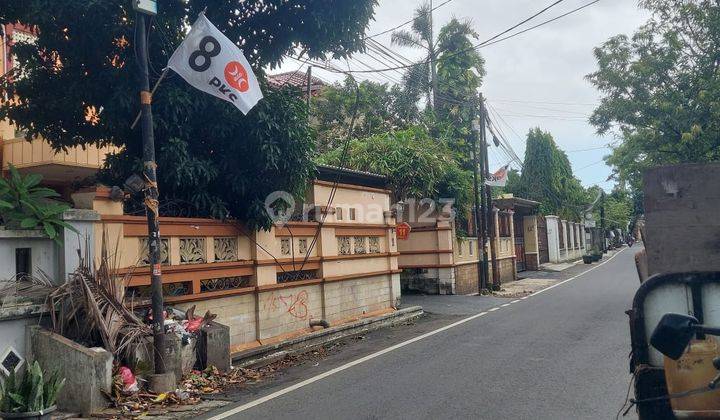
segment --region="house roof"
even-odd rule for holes
[[[317,179],[325,181],[335,182],[336,180],[341,183],[364,186],[375,188],[386,188],[387,184],[387,177],[377,174],[369,172],[356,170],[329,165],[320,164],[316,166]]]
[[[280,87],[286,85],[286,84],[300,88],[307,88],[307,77],[305,72],[293,71],[291,72],[286,72],[267,76],[268,83],[275,87]],[[311,91],[315,91],[327,85],[327,84],[315,76],[311,76]]]

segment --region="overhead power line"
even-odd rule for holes
[[[396,26],[378,33],[366,37],[366,39],[371,39],[385,34],[396,30],[413,22],[420,17],[416,17],[406,21]],[[435,10],[454,0],[446,0],[440,4],[431,8],[429,11],[430,13]]]
[[[538,12],[514,25],[487,39],[471,47],[466,48],[440,58],[435,61],[441,61],[474,49],[478,49],[490,44],[507,33],[521,26],[545,12],[555,6],[566,0],[557,0],[555,1]],[[402,66],[389,67],[380,69],[370,70],[364,70],[352,71],[352,73],[366,73],[390,71],[409,68],[415,66],[428,64],[431,60],[427,59],[413,64]],[[547,21],[545,23],[551,22],[581,9],[577,7],[577,9]],[[595,0],[583,7],[584,8],[601,0]],[[542,24],[534,26],[537,27],[542,26]]]

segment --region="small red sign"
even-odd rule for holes
[[[396,232],[398,241],[399,240],[408,240],[411,229],[411,226],[407,223],[406,222],[402,222],[396,226]]]

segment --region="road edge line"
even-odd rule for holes
[[[475,314],[434,330],[370,354],[309,378],[297,383],[269,394],[265,396],[228,410],[209,418],[208,420],[221,420],[247,410],[311,384],[319,381],[340,372],[416,342],[443,332],[486,315],[499,309],[499,306],[494,308]],[[526,297],[531,297],[576,279],[589,272],[609,262],[626,249],[623,248],[605,261],[579,274],[548,287]]]

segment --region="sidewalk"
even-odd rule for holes
[[[478,313],[504,303],[509,299],[523,297],[537,292],[559,282],[581,274],[609,258],[623,248],[607,252],[599,263],[585,264],[581,260],[576,262],[553,264],[553,270],[527,271],[519,273],[520,279],[512,282],[504,283],[501,290],[487,296],[439,295],[431,295],[411,294],[402,296],[402,307],[415,306],[421,306],[424,312],[442,315],[466,315]]]

